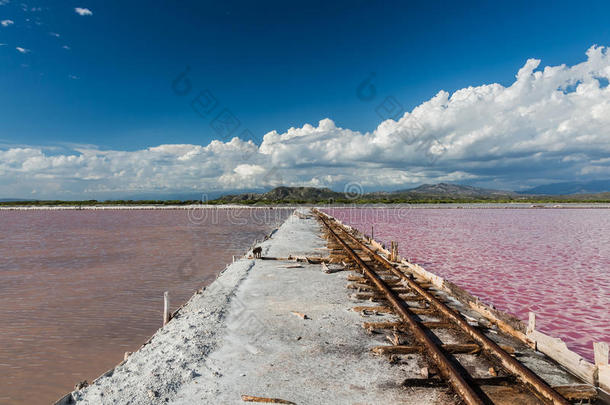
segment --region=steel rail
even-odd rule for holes
[[[571,403],[567,400],[527,367],[515,359],[505,351],[496,343],[471,325],[456,311],[450,308],[420,286],[388,261],[341,227],[338,228],[349,237],[354,242],[360,246],[378,262],[408,284],[408,286],[422,296],[441,313],[456,324],[480,345],[482,349],[494,357],[510,372],[544,398],[550,401],[555,405],[568,405]],[[320,218],[322,218],[322,214],[317,211]]]
[[[334,239],[343,247],[346,252],[361,268],[364,273],[376,286],[380,290],[384,293],[390,303],[406,324],[408,325],[416,339],[423,345],[434,361],[440,372],[460,397],[469,405],[484,405],[485,403],[463,377],[455,366],[425,332],[403,301],[398,298],[398,297],[390,288],[354,251],[351,247],[334,232],[332,228],[321,215],[318,216]]]

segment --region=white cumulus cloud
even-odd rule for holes
[[[31,52],[30,50],[22,47],[20,47],[19,46],[15,48],[17,51],[23,54],[26,54]]]
[[[341,190],[344,184],[355,181],[361,184],[365,191],[382,188],[405,188],[425,182],[458,182],[510,189],[557,181],[610,178],[610,56],[607,48],[594,46],[587,51],[585,61],[579,64],[540,67],[540,60],[529,59],[518,72],[512,85],[506,87],[496,83],[464,88],[451,93],[442,91],[396,120],[388,119],[371,132],[362,132],[339,127],[330,119],[323,119],[317,124],[266,133],[260,145],[237,138],[224,143],[216,139],[207,145],[163,145],[135,151],[103,150],[92,148],[78,148],[62,153],[37,147],[0,149],[0,197],[28,197],[31,190],[36,190],[36,195],[57,198],[115,196],[145,192],[232,190],[280,185],[326,186]]]
[[[9,19],[5,19],[5,20],[0,21],[0,23],[3,27],[7,27],[14,24],[14,21]]]
[[[81,16],[89,16],[93,15],[93,13],[90,9],[86,8],[76,7],[74,10],[75,12]]]

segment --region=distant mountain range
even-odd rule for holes
[[[465,200],[494,199],[509,199],[522,197],[513,192],[495,190],[445,183],[425,184],[415,188],[389,192],[381,191],[368,193],[346,192],[337,192],[327,188],[301,187],[278,187],[263,193],[247,193],[223,196],[217,200],[225,203],[287,202],[285,203],[334,201],[338,202],[361,201],[392,201],[454,199]]]
[[[569,182],[544,185],[518,192],[481,188],[472,186],[446,183],[432,184],[425,184],[418,187],[393,191],[379,191],[367,193],[350,192],[346,193],[334,191],[328,188],[302,187],[277,187],[269,191],[249,192],[225,195],[214,193],[206,196],[211,204],[232,203],[242,204],[279,203],[319,203],[324,202],[353,203],[446,202],[561,202],[571,201],[578,202],[596,201],[610,203],[610,180],[599,180],[587,182]],[[148,195],[144,198],[134,197],[117,201],[121,204],[154,203],[187,203],[201,201],[202,194],[186,193],[181,195],[161,196]],[[17,205],[28,200],[4,199],[0,201],[1,205]],[[44,201],[29,200],[31,204],[42,205]],[[87,204],[100,204],[96,200],[90,200]],[[49,203],[58,204],[57,200]],[[113,201],[106,201],[107,205]]]
[[[300,200],[311,201],[313,200],[318,201],[341,198],[345,197],[344,193],[339,193],[326,188],[302,187],[291,187],[281,186],[273,189],[267,192],[259,193],[252,192],[233,195],[227,195],[219,198],[219,200],[236,203],[245,202],[270,201],[291,201]]]
[[[415,188],[386,192],[382,191],[367,193],[345,193],[333,191],[327,188],[301,187],[278,187],[263,193],[249,193],[226,195],[212,202],[217,203],[239,203],[246,204],[269,203],[308,203],[333,202],[356,202],[361,203],[390,202],[523,202],[538,201],[542,202],[561,201],[610,201],[610,192],[604,193],[564,195],[544,195],[480,188],[471,186],[445,183],[425,184]]]
[[[519,193],[526,194],[549,195],[589,194],[610,192],[610,180],[593,180],[595,181],[581,182],[561,182],[538,186],[521,192]]]
[[[507,197],[516,196],[517,194],[511,191],[506,191],[482,188],[465,185],[442,183],[437,184],[425,184],[415,188],[395,191],[390,194],[418,195],[425,196],[445,196],[468,197],[474,198],[485,197]]]

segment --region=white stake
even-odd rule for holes
[[[599,366],[607,366],[609,363],[609,347],[608,343],[602,342],[594,342],[593,344],[594,350],[594,354],[595,364]]]
[[[164,295],[164,301],[163,322],[164,327],[169,321],[171,316],[170,311],[169,292],[165,290]]]
[[[529,319],[527,329],[527,334],[531,334],[535,330],[536,316],[534,312],[529,312]]]

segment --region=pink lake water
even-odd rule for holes
[[[400,255],[451,281],[496,307],[526,320],[530,310],[537,314],[537,330],[564,339],[570,348],[589,360],[593,359],[592,341],[604,341],[610,343],[610,209],[537,209],[483,208],[461,209],[433,208],[336,208],[326,210],[329,214],[369,235],[373,224],[375,238],[389,246],[391,240],[398,242]]]
[[[175,210],[140,210],[0,211],[0,386],[0,404],[49,404],[71,390],[77,382],[95,378],[121,361],[125,351],[134,351],[162,325],[163,291],[169,291],[172,311],[184,303],[195,291],[213,280],[234,255],[243,255],[255,239],[261,239],[286,218],[293,210],[212,209],[198,211]]]

